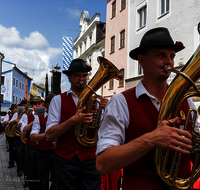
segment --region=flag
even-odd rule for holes
[[[63,37],[63,70],[67,70],[68,69],[71,62],[73,58],[73,48],[72,50],[73,45],[73,41],[71,37],[65,37],[67,36]]]
[[[48,84],[48,74],[46,72],[45,83],[45,99],[46,99],[49,93]]]

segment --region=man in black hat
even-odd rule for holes
[[[188,132],[174,127],[170,127],[171,123],[181,123],[178,118],[171,119],[171,121],[164,120],[157,127],[158,116],[161,103],[168,87],[167,80],[171,72],[164,71],[164,66],[168,65],[173,68],[175,53],[184,49],[183,43],[179,42],[174,43],[167,28],[160,27],[149,30],[145,33],[138,48],[133,49],[129,54],[132,59],[137,60],[142,67],[144,75],[142,81],[135,87],[113,96],[107,105],[104,113],[105,117],[99,130],[99,140],[97,144],[97,170],[102,174],[106,174],[119,169],[124,168],[123,175],[123,190],[139,189],[142,190],[146,189],[159,190],[168,189],[158,176],[154,165],[153,154],[153,149],[157,147],[177,151],[184,154],[187,157],[182,168],[187,176],[190,172],[190,160],[187,156],[191,153],[187,150],[192,148],[191,143],[191,134]],[[184,110],[188,110],[191,107],[195,107],[191,99],[190,99],[183,104]]]
[[[96,171],[96,154],[95,156],[96,147],[88,148],[84,147],[80,144],[77,141],[74,134],[75,132],[75,124],[89,124],[93,119],[92,113],[83,113],[83,109],[81,109],[76,113],[76,109],[79,97],[83,91],[84,87],[87,82],[88,74],[91,70],[91,66],[87,65],[85,61],[81,59],[74,59],[71,63],[68,70],[62,72],[67,75],[70,83],[71,83],[71,89],[59,95],[55,96],[52,100],[50,104],[47,123],[46,131],[46,135],[47,139],[53,139],[57,138],[56,145],[54,150],[56,155],[56,184],[58,190],[67,189],[71,189],[78,190],[83,189],[100,190],[101,186],[101,178],[100,174]],[[102,100],[106,104],[107,100]]]
[[[23,148],[24,146],[20,139],[21,138],[14,135],[14,137],[9,137],[13,139],[11,140],[15,142],[14,143],[11,147],[11,150],[10,149],[9,147],[9,151],[16,151],[15,152],[15,154],[17,166],[17,176],[20,177],[23,175]],[[9,126],[12,127],[13,127],[14,124],[18,124],[19,120],[20,120],[19,117],[20,114],[19,111],[15,113],[9,123]],[[18,106],[25,107],[25,106],[27,102],[27,100],[25,99],[23,99]],[[11,168],[15,166],[11,164],[10,166],[9,164],[9,168]],[[13,150],[14,149],[16,150]]]
[[[37,151],[37,167],[38,171],[39,187],[40,190],[46,190],[50,188],[50,190],[54,190],[56,189],[55,180],[55,166],[54,141],[52,140],[47,140],[45,134],[46,125],[48,114],[49,105],[52,99],[55,95],[51,94],[50,95],[49,94],[44,102],[46,110],[45,114],[40,115],[34,119],[33,125],[32,128],[30,135],[32,141],[36,141],[38,142]],[[53,183],[49,186],[49,180]],[[49,179],[49,174],[50,172],[51,174],[51,178]]]
[[[9,160],[9,164],[8,168],[10,168],[14,167],[15,154],[14,147],[14,139],[15,138],[11,137],[6,136],[6,138],[8,142]],[[12,104],[10,108],[8,109],[10,109],[10,113],[8,113],[5,117],[3,121],[3,125],[6,126],[10,123],[9,122],[12,118],[14,114],[16,109],[17,109],[17,105],[16,104]]]

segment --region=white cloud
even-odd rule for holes
[[[19,34],[20,34],[16,27],[5,28],[4,26],[0,25],[0,40],[1,44],[2,44],[9,47],[15,47],[32,48],[44,48],[49,46],[48,42],[44,36],[40,33],[37,31],[31,32],[29,36],[30,37],[24,37],[24,39],[21,38]]]
[[[50,47],[48,42],[46,38],[40,33],[37,31],[32,31],[28,37],[21,37],[19,32],[16,27],[13,27],[7,28],[1,25],[0,26],[0,52],[2,52],[5,56],[4,60],[10,62],[15,63],[18,68],[24,72],[28,72],[28,76],[32,78],[33,78],[33,82],[37,84],[44,84],[44,80],[47,72],[51,77],[50,71],[51,69],[51,59],[56,57],[57,56],[62,56],[62,48],[56,48]]]
[[[82,11],[76,8],[66,8],[66,12],[67,12],[69,16],[76,19],[76,18],[80,18],[81,13]]]

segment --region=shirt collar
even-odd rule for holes
[[[48,115],[48,114],[45,110],[44,117],[45,119]]]
[[[153,99],[157,99],[147,91],[142,82],[142,80],[141,80],[136,87],[136,97],[138,100],[139,96],[140,96],[144,94],[145,94],[151,98]]]
[[[70,93],[71,94],[77,97],[77,96],[71,89],[70,87],[70,90],[67,91],[67,97]]]

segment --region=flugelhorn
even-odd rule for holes
[[[86,109],[85,110],[85,113],[92,113],[96,116],[94,116],[94,120],[92,124],[85,125],[77,124],[75,127],[75,136],[78,142],[83,146],[87,147],[91,147],[95,146],[98,140],[98,130],[100,126],[101,111],[98,107],[99,102],[98,102],[97,98],[101,97],[98,95],[96,95],[96,91],[102,87],[107,82],[112,79],[116,79],[118,80],[122,79],[122,76],[120,72],[116,66],[108,60],[102,57],[98,57],[97,59],[100,65],[98,70],[94,76],[90,81],[85,87],[79,98],[79,100],[77,106],[77,111],[82,108]],[[94,135],[94,137],[88,137],[88,130],[90,130],[90,128],[96,129]]]
[[[157,148],[154,155],[154,159],[156,167],[157,172],[162,180],[170,189],[176,189],[183,190],[192,189],[194,183],[196,182],[200,175],[200,167],[199,163],[200,149],[200,132],[194,130],[197,113],[196,109],[190,109],[186,117],[181,119],[185,119],[185,123],[184,130],[188,130],[192,134],[193,138],[192,143],[193,141],[193,148],[191,152],[195,158],[193,162],[193,166],[191,174],[188,178],[180,178],[177,176],[181,160],[183,156],[182,154],[177,152],[173,153],[172,151],[166,150],[159,148]],[[173,69],[168,66],[165,67],[165,71],[169,71],[177,73],[177,76],[173,80],[168,88],[162,103],[159,114],[158,121],[158,125],[161,121],[176,117],[183,102],[190,97],[196,96],[200,97],[200,93],[198,89],[195,84],[200,78],[200,44],[195,52],[189,60],[181,70],[180,72]],[[191,112],[193,112],[193,120],[189,119]],[[190,92],[188,91],[193,87],[194,91]],[[191,128],[190,130],[188,126],[190,122]],[[170,165],[168,163],[170,159]],[[172,153],[174,155],[171,157]]]

